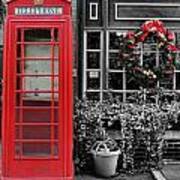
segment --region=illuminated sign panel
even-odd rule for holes
[[[59,15],[63,14],[63,8],[61,7],[16,7],[15,10],[15,15]]]

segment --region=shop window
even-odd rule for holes
[[[122,66],[119,60],[119,44],[122,43],[122,40],[127,30],[121,30],[116,31],[111,31],[107,32],[107,56],[106,61],[103,57],[103,37],[101,32],[95,31],[87,32],[85,36],[86,47],[85,51],[84,82],[85,86],[84,88],[84,92],[89,92],[89,94],[94,94],[92,97],[103,99],[107,96],[108,92],[111,92],[113,96],[116,94],[121,94],[121,100],[125,102],[128,101],[127,93],[134,93],[138,91],[140,87],[135,78],[133,79],[126,71]],[[158,46],[157,38],[152,35],[144,42],[137,45],[135,52],[135,54],[139,60],[139,63],[144,66],[150,68],[157,67],[164,62],[165,56],[164,52],[159,49]],[[161,87],[165,89],[172,90],[180,90],[180,62],[176,67],[175,73],[169,76],[165,74],[157,84],[156,83],[151,86],[155,87]],[[177,45],[180,44],[180,33],[177,29],[175,33],[176,37],[176,41]],[[179,51],[176,56],[178,63],[180,59],[180,52]],[[150,102],[151,97],[148,101]]]
[[[101,98],[102,98],[102,52],[103,54],[102,47],[103,47],[102,42],[102,32],[98,31],[88,31],[85,35],[85,40],[84,65],[84,93],[86,93],[87,98],[91,98],[97,100]]]
[[[99,12],[98,13],[99,4],[97,3],[90,3],[89,6],[90,10],[89,11],[89,16],[90,20],[98,20],[98,16]]]

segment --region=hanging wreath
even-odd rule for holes
[[[154,84],[158,81],[166,75],[164,74],[173,74],[174,70],[174,68],[178,62],[176,62],[176,53],[178,49],[175,44],[175,34],[165,28],[163,22],[162,22],[158,20],[154,20],[152,21],[148,21],[143,24],[140,28],[141,29],[134,32],[130,31],[124,35],[123,36],[120,43],[120,60],[121,64],[125,67],[130,80],[130,82],[133,78],[137,84],[141,86],[146,86],[146,87],[150,84]],[[152,57],[147,60],[147,62],[142,65],[140,62],[140,58],[137,49],[139,43],[141,43],[145,42],[148,38],[156,39],[157,43],[157,47],[159,51],[159,52],[163,52],[162,57],[160,61],[158,66],[154,64],[153,63],[153,59],[156,63],[156,60]]]

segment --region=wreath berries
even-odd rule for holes
[[[176,53],[178,49],[175,44],[175,34],[165,28],[163,22],[162,22],[158,20],[154,20],[152,21],[148,21],[143,24],[140,28],[141,29],[134,32],[130,31],[122,37],[122,39],[120,43],[120,56],[119,58],[121,63],[125,67],[128,74],[130,76],[136,80],[136,83],[141,86],[146,86],[146,87],[150,84],[154,83],[154,84],[158,81],[168,72],[171,74],[174,72],[174,68],[178,62],[176,62]],[[152,61],[154,60],[153,57],[149,58],[148,62],[142,65],[140,63],[140,59],[136,49],[138,44],[142,42],[145,42],[149,37],[154,38],[156,38],[159,51],[163,52],[161,60],[159,63],[159,66],[154,65]]]

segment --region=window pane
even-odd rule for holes
[[[54,31],[54,39],[57,43],[59,40],[59,32],[57,28],[55,28]]]
[[[108,48],[113,49],[119,49],[119,45],[121,41],[122,43],[123,35],[124,34],[126,33],[121,32],[111,32],[110,35],[109,43],[110,47]]]
[[[133,77],[129,75],[128,74],[127,72],[126,81],[126,88],[129,90],[138,90],[139,89],[139,85],[136,78]]]
[[[99,69],[100,67],[100,52],[87,52],[87,68],[92,69],[90,68],[95,69]]]
[[[100,72],[94,71],[90,71],[92,72],[87,72],[87,89],[100,89]]]
[[[157,49],[156,39],[154,39],[151,37],[152,38],[148,38],[145,42],[144,44],[143,42],[143,50],[146,51],[156,51]]]
[[[87,49],[100,49],[101,48],[100,45],[101,40],[100,36],[100,32],[88,32],[87,35]]]
[[[119,59],[119,53],[109,53],[109,68],[112,69],[122,69],[122,64]]]
[[[17,93],[16,98],[16,106],[20,106],[22,100],[23,106],[50,106],[52,98],[53,95],[54,97],[54,101],[58,103],[58,96],[59,98],[58,93],[53,93],[55,94],[50,93],[35,92],[31,93]]]
[[[121,102],[123,101],[123,93],[119,93],[111,92],[110,94],[108,93],[103,93],[103,99],[106,100],[111,98],[115,98],[117,100]]]
[[[179,70],[180,70],[180,52],[177,52],[176,57],[176,69]]]
[[[40,106],[35,102],[31,103],[31,105],[29,101],[29,106],[26,110],[26,108],[16,109],[16,122],[19,122],[21,115],[23,118],[23,123],[50,123],[51,118],[51,114],[54,113],[54,122],[57,122],[58,118],[58,108],[49,109],[51,104],[50,103],[48,104],[46,103],[47,106],[49,106],[49,107]]]
[[[151,69],[155,67],[156,65],[156,53],[148,52],[144,52],[143,55],[143,63],[144,67],[151,68]]]
[[[179,47],[180,43],[180,32],[177,32],[175,33],[176,37],[176,43]]]
[[[51,46],[49,45],[26,45],[25,48],[25,56],[28,57],[49,57],[50,59],[51,55]]]
[[[24,77],[24,81],[23,82],[24,86],[23,89],[26,90],[32,91],[47,90],[47,91],[50,90],[48,91],[52,90],[52,78],[50,77]],[[58,78],[55,78],[54,81],[53,86],[54,84],[53,89],[54,90],[58,90]]]
[[[119,89],[123,89],[123,73],[109,73],[109,78],[108,76],[109,80],[108,78],[109,84],[109,89],[113,89],[118,90]]]
[[[162,87],[166,89],[173,89],[173,76],[174,75],[170,74],[171,75],[167,74],[162,75],[165,77],[161,78],[159,82],[160,82],[160,87]]]
[[[21,128],[22,130],[22,139],[50,139],[51,135],[51,127],[49,126],[17,126],[16,128],[16,132],[20,132]],[[18,136],[15,138],[18,139],[19,139],[19,136]],[[17,135],[18,135],[21,133],[17,133]]]
[[[23,143],[23,155],[26,156],[41,156],[39,157],[43,156],[41,157],[47,156],[51,154],[51,144],[49,143]]]
[[[51,31],[48,29],[28,29],[30,30],[25,30],[24,35],[25,35],[24,39],[26,40],[24,41],[31,42],[47,42],[51,41]]]
[[[176,89],[179,90],[180,90],[180,73],[176,73]]]
[[[52,70],[52,61],[48,60],[27,60],[29,61],[25,61],[25,73],[28,74],[37,74],[35,75],[42,74],[51,74]],[[58,61],[54,61],[54,74],[58,74]]]
[[[87,92],[86,95],[88,100],[95,100],[99,101],[100,99],[100,93],[98,92]]]

